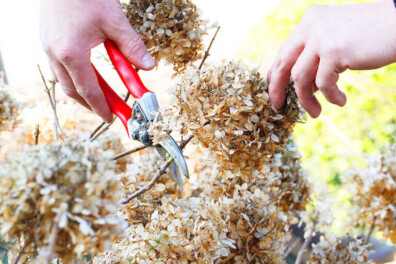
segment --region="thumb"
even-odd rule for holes
[[[130,63],[139,68],[145,70],[151,70],[155,65],[155,61],[152,56],[148,53],[147,49],[144,43],[136,32],[129,23],[129,22],[123,13],[121,13],[122,18],[117,19],[119,23],[116,23],[109,27],[105,28],[104,32],[107,37],[114,42],[117,47]]]

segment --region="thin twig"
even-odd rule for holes
[[[167,169],[173,161],[173,158],[170,159],[165,161],[165,162],[157,173],[149,183],[135,192],[129,196],[121,200],[121,204],[125,204],[129,202],[133,199],[141,195],[151,189],[154,185],[160,178],[163,174],[165,174]],[[180,149],[183,149],[191,140],[194,136],[195,135],[190,135],[189,137],[180,144]]]
[[[313,223],[312,229],[309,232],[308,236],[305,240],[303,244],[298,253],[297,258],[295,262],[295,264],[300,264],[302,260],[303,255],[305,251],[309,245],[312,239],[314,233],[315,227],[317,223],[317,216],[315,216]]]
[[[55,80],[53,80],[51,81],[52,85],[51,90],[50,92],[52,97],[52,101],[54,105],[54,110],[53,125],[54,129],[55,141],[59,141],[58,127],[57,123],[56,106],[55,86],[56,84]]]
[[[143,145],[141,146],[140,146],[136,148],[126,151],[116,155],[112,158],[112,160],[116,160],[124,157],[131,154],[144,149],[148,147],[149,146]]]
[[[49,247],[48,254],[46,257],[46,263],[49,264],[50,264],[53,258],[54,249],[55,249],[56,242],[58,235],[58,230],[60,219],[61,219],[64,212],[65,211],[61,209],[58,213],[56,221],[54,222],[51,231],[50,238],[49,242],[50,241]]]
[[[17,264],[18,263],[20,258],[22,254],[24,254],[26,247],[32,242],[33,238],[33,236],[30,236],[28,240],[27,239],[24,245],[20,250],[18,253],[17,257],[16,258],[13,263],[13,264]]]
[[[368,234],[365,239],[364,241],[364,245],[367,245],[369,242],[371,236],[374,230],[375,226],[376,216],[374,216],[373,219],[372,223],[369,230]]]
[[[103,126],[107,123],[103,122],[95,128],[90,134],[89,139],[91,139]]]
[[[103,122],[96,128],[95,129],[91,134],[89,140],[91,142],[95,140],[102,134],[107,131],[114,122],[115,121],[117,117],[115,116],[114,116],[112,121],[108,124],[105,126],[104,127],[105,122]],[[127,102],[130,96],[130,94],[128,91],[124,99],[124,102]]]
[[[0,249],[4,250],[4,251],[8,252],[8,249],[7,248],[0,245]]]
[[[51,96],[50,89],[49,89],[43,74],[39,65],[37,65],[39,71],[43,82],[45,86],[45,92],[47,93],[52,109],[54,114],[54,118],[61,134],[63,139],[65,139],[66,138],[61,127],[59,123],[59,121],[57,117],[56,110],[56,103],[54,103]],[[51,88],[55,88],[55,86],[53,82],[53,87]]]
[[[210,54],[209,53],[209,52],[214,41],[220,29],[220,26],[218,26],[216,31],[209,45],[207,50],[206,50],[203,58],[198,68],[200,70],[202,67],[205,61]]]
[[[34,139],[35,145],[38,145],[40,132],[39,125],[38,123],[36,126],[36,128],[34,134]]]
[[[301,239],[300,237],[297,237],[287,249],[284,254],[285,259],[291,252],[292,252],[294,248],[296,248],[299,243],[300,243]]]

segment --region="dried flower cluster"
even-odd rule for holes
[[[310,200],[311,190],[307,175],[307,171],[303,170],[301,163],[301,154],[297,149],[296,143],[295,143],[293,139],[286,143],[285,148],[274,155],[269,165],[272,172],[266,178],[268,188],[273,197],[278,197],[279,201],[279,206],[281,210],[285,211],[289,210],[294,213],[299,211],[303,211]]]
[[[271,201],[271,197],[260,187],[243,183],[234,177],[227,182],[223,179],[218,177],[218,171],[215,165],[201,163],[202,160],[197,162],[191,171],[192,177],[197,179],[189,186],[192,191],[186,190],[186,197],[182,199],[177,198],[176,185],[172,180],[170,175],[165,176],[153,189],[127,204],[122,213],[130,223],[128,230],[128,236],[120,238],[113,246],[114,250],[101,255],[94,262],[99,263],[224,263],[228,262],[237,263],[283,263],[283,255],[289,235],[286,214],[278,210],[276,203]],[[142,155],[132,164],[128,168],[127,176],[122,180],[127,192],[133,192],[140,183],[141,178],[148,180],[155,174],[152,169],[161,164],[152,161],[153,155],[148,153]]]
[[[377,230],[382,231],[385,237],[390,238],[393,243],[396,243],[396,143],[389,144],[385,153],[371,159],[367,168],[363,168],[352,170],[343,175],[345,186],[349,191],[353,200],[353,207],[350,213],[351,219],[354,225],[357,223],[368,228],[374,223]]]
[[[332,234],[328,236],[321,236],[318,244],[314,245],[311,255],[310,260],[312,264],[326,264],[337,263],[360,264],[364,264],[375,263],[372,261],[368,260],[368,251],[367,246],[363,245],[361,240],[350,237],[337,238]]]
[[[230,61],[217,65],[208,65],[200,71],[190,68],[182,77],[175,91],[179,110],[174,117],[167,117],[165,122],[174,132],[180,123],[185,129],[180,133],[193,133],[202,145],[215,153],[216,162],[220,165],[220,169],[235,171],[240,170],[248,174],[255,170],[261,170],[278,148],[282,148],[291,135],[295,123],[303,117],[303,112],[297,103],[297,98],[292,83],[288,85],[285,105],[278,111],[270,105],[268,91],[268,82],[262,78],[257,70],[251,70],[241,62]]]
[[[10,121],[15,119],[19,109],[19,107],[15,100],[11,97],[5,87],[5,86],[0,85],[0,132],[3,130],[7,129],[7,127]]]
[[[144,42],[152,56],[156,59],[157,63],[161,60],[173,65],[176,71],[182,71],[191,63],[201,58],[204,47],[202,42],[202,38],[206,33],[206,21],[202,20],[200,12],[191,0],[130,0],[128,4],[124,4],[123,7],[129,20]]]
[[[56,143],[47,145],[27,146],[19,155],[9,155],[0,168],[0,236],[10,244],[11,248],[8,255],[15,259],[18,252],[18,241],[26,245],[24,253],[19,261],[23,262],[28,258],[36,258],[38,263],[43,263],[42,259],[52,255],[61,259],[63,263],[70,263],[73,257],[81,258],[83,254],[103,251],[109,247],[112,239],[121,233],[126,226],[126,222],[116,215],[120,199],[123,193],[115,171],[117,167],[116,163],[108,160],[115,153],[103,150],[100,146],[108,142],[98,141],[88,145],[75,139],[67,142],[63,145]],[[36,257],[35,252],[40,253]]]

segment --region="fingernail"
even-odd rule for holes
[[[145,68],[153,68],[155,65],[155,61],[153,57],[148,53],[146,53],[142,59],[142,63]]]

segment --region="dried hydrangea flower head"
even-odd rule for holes
[[[177,104],[181,109],[178,114],[182,116],[184,123],[184,133],[194,133],[196,137],[203,146],[212,150],[221,169],[234,171],[240,169],[248,174],[255,170],[262,170],[263,164],[269,162],[276,149],[282,147],[288,140],[293,130],[294,124],[303,118],[303,112],[297,103],[297,97],[291,82],[287,88],[285,105],[278,111],[270,105],[268,91],[268,82],[262,78],[257,70],[252,70],[239,61],[230,61],[217,65],[209,64],[199,71],[191,68],[185,72],[174,93],[177,99]]]
[[[326,236],[321,236],[319,244],[313,245],[313,248],[310,259],[310,263],[315,264],[347,263],[350,264],[374,264],[373,261],[368,260],[368,251],[367,246],[363,245],[362,241],[349,236],[341,238],[337,238],[332,234]]]
[[[214,263],[219,262],[246,263],[250,260],[256,263],[282,263],[286,242],[289,237],[285,223],[280,217],[275,206],[266,204],[265,200],[261,200],[258,192],[252,201],[251,192],[245,195],[241,192],[236,193],[235,200],[221,197],[218,201],[210,201],[197,197],[192,197],[181,200],[171,198],[166,196],[158,200],[156,204],[147,203],[148,206],[155,205],[154,210],[146,215],[146,222],[132,224],[128,229],[128,236],[119,239],[113,246],[114,250],[100,256],[94,263],[146,263],[185,263]]]
[[[357,224],[369,228],[374,222],[375,230],[381,231],[386,238],[390,238],[393,243],[396,243],[396,154],[396,143],[388,144],[385,153],[371,159],[367,168],[354,169],[343,175],[344,186],[349,190],[353,203],[350,215],[353,226]]]
[[[156,59],[157,63],[161,60],[173,65],[176,71],[182,71],[191,63],[202,58],[202,53],[204,46],[202,42],[202,38],[206,33],[206,22],[201,17],[200,12],[191,0],[130,0],[129,3],[122,5],[130,22],[142,39],[152,56]]]
[[[127,204],[121,209],[121,213],[127,221],[128,221],[132,224],[147,223],[148,216],[152,214],[163,196],[169,195],[181,197],[181,193],[178,188],[170,173],[166,172],[156,183],[152,189]],[[163,163],[163,161],[153,149],[147,149],[142,153],[136,154],[131,157],[132,161],[128,163],[125,173],[122,174],[121,183],[126,194],[129,195],[146,185],[155,175]]]
[[[310,183],[307,176],[307,171],[303,170],[301,163],[301,154],[297,149],[294,139],[290,139],[286,144],[284,149],[277,152],[273,157],[269,165],[270,167],[271,173],[265,178],[267,182],[266,185],[274,197],[278,197],[279,202],[278,204],[281,210],[288,211],[294,215],[296,212],[305,210],[306,205],[310,201],[311,191]]]
[[[115,171],[117,167],[115,162],[108,160],[114,155],[113,151],[101,149],[101,145],[107,143],[99,140],[89,145],[75,139],[67,142],[63,145],[56,143],[47,145],[27,146],[19,155],[9,155],[0,170],[0,235],[5,241],[10,242],[25,241],[27,244],[21,263],[28,257],[35,257],[33,252],[39,252],[37,261],[51,254],[51,243],[55,243],[53,247],[53,256],[61,259],[63,263],[70,263],[75,256],[79,260],[83,254],[106,250],[111,244],[111,240],[126,228],[124,220],[116,215],[120,198],[124,195]],[[10,243],[11,248],[9,253],[14,259],[18,251],[18,243]],[[53,240],[52,232],[56,234]]]
[[[19,110],[19,106],[16,102],[10,95],[4,85],[0,85],[0,132],[3,130],[8,129],[11,120],[15,121],[16,115],[17,115]]]
[[[224,179],[218,176],[217,164],[206,163],[201,152],[196,162],[191,168],[190,172],[195,181],[185,185],[185,189],[192,189],[184,192],[184,199],[179,199],[177,194],[172,191],[176,186],[171,177],[167,176],[154,188],[128,203],[122,212],[130,223],[127,236],[118,239],[113,245],[113,250],[101,255],[95,259],[94,263],[235,263],[283,263],[283,258],[286,242],[290,237],[286,214],[278,210],[276,203],[272,203],[270,196],[266,194],[266,190],[251,184],[243,183],[234,176],[226,184]],[[151,178],[153,174],[152,169],[157,167],[160,163],[153,167],[152,157],[155,153],[145,153],[134,158],[134,162],[129,166],[123,183],[128,192],[135,191],[140,182],[139,178]],[[148,168],[144,168],[144,164],[149,164]],[[145,161],[141,166],[138,161]]]

